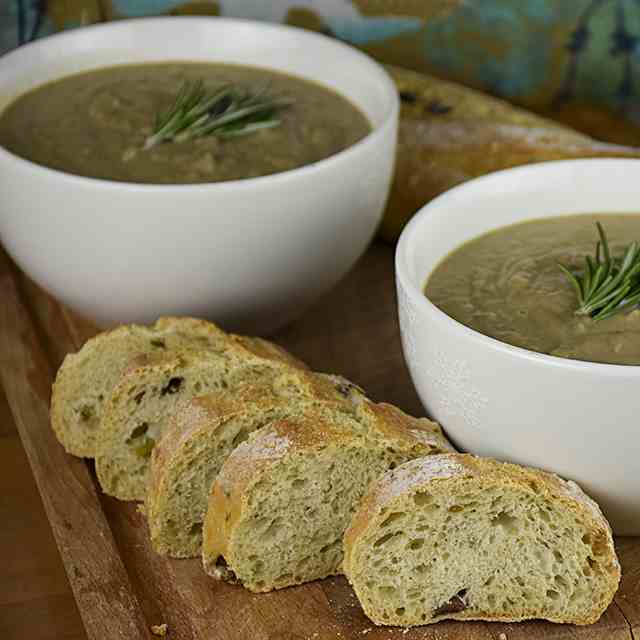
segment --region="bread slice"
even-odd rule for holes
[[[58,372],[52,389],[51,408],[51,425],[58,439],[67,451],[75,456],[95,457],[97,435],[105,401],[116,384],[134,359],[142,354],[165,353],[188,347],[217,348],[227,339],[227,335],[212,323],[192,318],[165,317],[158,320],[153,326],[127,325],[101,333],[86,342],[78,352],[66,356]]]
[[[363,433],[361,424],[350,417],[334,415],[328,420],[321,414],[309,411],[302,417],[277,421],[253,433],[230,454],[213,484],[208,504],[203,534],[203,564],[208,574],[221,579],[237,580],[253,592],[264,592],[340,573],[343,559],[342,537],[356,507],[371,481],[387,470],[411,458],[453,450],[438,426],[428,420],[411,418],[390,405],[376,405],[363,401],[372,420]]]
[[[104,408],[97,442],[96,469],[99,480],[104,492],[123,500],[144,500],[150,456],[153,448],[165,430],[169,417],[179,408],[195,397],[249,383],[257,383],[269,380],[279,373],[285,373],[304,366],[280,349],[262,340],[228,335],[220,350],[184,350],[178,353],[147,355],[140,359],[137,366],[127,372],[113,390]]]
[[[337,414],[352,414],[354,410],[354,397],[360,395],[359,390],[345,380],[335,376],[325,376],[299,370],[292,370],[263,384],[246,384],[231,394],[224,392],[194,398],[170,418],[166,431],[152,452],[146,500],[146,509],[152,545],[157,552],[175,557],[192,557],[201,554],[202,528],[210,488],[223,463],[237,445],[246,439],[250,433],[276,420],[299,417],[313,411],[322,412],[329,421]]]
[[[595,622],[611,602],[621,575],[610,528],[596,504],[573,482],[567,482],[554,475],[536,470],[467,455],[451,454],[413,460],[384,475],[368,492],[345,535],[345,571],[368,617],[375,623],[410,626],[436,622],[445,618],[514,621],[540,617],[554,622],[589,624]]]

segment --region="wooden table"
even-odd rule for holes
[[[0,575],[0,636],[1,640],[100,639],[149,637],[149,625],[169,622],[169,638],[193,638],[265,640],[394,639],[534,640],[538,638],[573,639],[640,640],[640,539],[618,539],[624,579],[615,601],[597,625],[582,628],[535,622],[517,625],[476,623],[444,623],[409,631],[375,628],[365,619],[344,579],[336,578],[260,596],[248,594],[238,587],[212,585],[201,573],[196,561],[166,561],[149,550],[143,518],[133,507],[99,495],[90,465],[66,455],[46,427],[50,380],[62,358],[95,332],[95,328],[71,314],[25,278],[0,249],[0,541],[3,551]],[[274,338],[315,369],[340,373],[366,388],[374,399],[389,401],[418,416],[423,412],[403,363],[396,320],[392,248],[374,244],[346,279],[295,324]],[[37,477],[43,499],[39,496],[28,461]]]

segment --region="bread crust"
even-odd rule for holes
[[[619,584],[621,573],[610,526],[596,503],[574,482],[565,480],[554,474],[535,469],[465,454],[444,454],[413,460],[384,475],[370,487],[344,536],[345,559],[344,564],[345,573],[358,594],[359,585],[353,580],[357,567],[359,544],[364,535],[378,526],[386,513],[394,510],[394,506],[408,496],[424,490],[434,494],[441,492],[456,494],[470,478],[484,489],[495,487],[503,489],[514,488],[536,494],[547,500],[558,503],[577,516],[587,522],[595,540],[600,540],[602,554],[608,558],[608,596],[601,602],[593,603],[593,608],[578,619],[545,618],[555,622],[569,622],[580,625],[587,625],[597,621],[613,598]],[[463,611],[448,613],[426,622],[434,622],[443,619],[517,622],[528,618],[515,618],[504,616],[486,617],[478,616]],[[402,624],[401,620],[390,620],[382,622],[377,616],[377,611],[364,611],[377,624]]]
[[[392,66],[386,66],[397,86],[402,100],[395,173],[387,208],[380,232],[386,240],[395,241],[407,220],[429,200],[454,186],[472,178],[494,171],[529,163],[563,159],[597,157],[639,157],[640,151],[636,148],[599,142],[570,128],[517,107],[505,101],[467,87],[431,76]]]
[[[393,405],[386,403],[375,403],[363,397],[358,400],[359,410],[356,415],[358,420],[364,423],[367,427],[369,432],[374,438],[400,442],[406,445],[423,448],[425,456],[437,453],[454,452],[455,450],[444,434],[439,424],[426,418],[417,418],[409,415]]]

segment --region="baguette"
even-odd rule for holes
[[[545,472],[463,454],[448,454],[410,461],[382,477],[368,492],[345,535],[345,572],[367,616],[376,624],[412,626],[436,622],[443,619],[513,621],[540,617],[555,622],[589,624],[596,621],[611,602],[621,576],[610,527],[596,504],[575,484]]]
[[[203,562],[206,572],[219,579],[238,581],[253,592],[268,591],[340,573],[343,559],[342,536],[358,503],[371,481],[390,468],[412,458],[453,450],[438,426],[429,420],[411,418],[390,405],[378,405],[362,400],[371,421],[365,428],[351,417],[334,414],[329,421],[321,414],[310,411],[300,418],[277,421],[253,433],[230,454],[213,484],[206,513],[203,537]]]
[[[640,157],[640,150],[636,148],[599,142],[568,127],[516,107],[505,101],[461,85],[393,66],[386,66],[397,86],[401,99],[401,109],[395,175],[380,234],[388,241],[395,241],[403,227],[413,214],[431,199],[454,186],[472,178],[491,172],[524,164],[553,160],[596,157]]]

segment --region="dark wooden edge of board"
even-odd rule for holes
[[[94,480],[85,461],[67,455],[57,441],[49,425],[49,401],[54,372],[41,344],[32,317],[21,299],[13,266],[4,253],[0,252],[0,350],[1,358],[0,377],[18,430],[35,478],[84,624],[89,637],[102,640],[106,638],[152,638],[122,561],[100,502]]]

